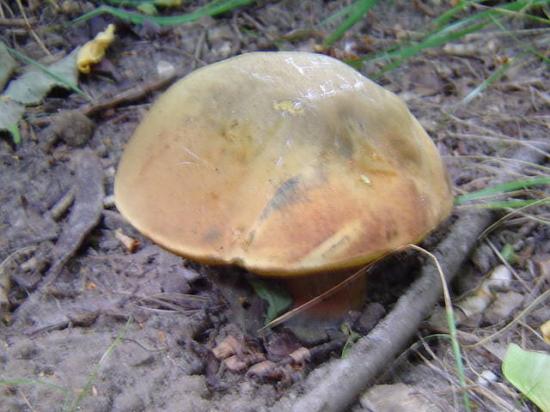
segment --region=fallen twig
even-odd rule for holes
[[[94,153],[88,150],[84,150],[77,153],[75,157],[76,173],[76,189],[74,203],[67,222],[52,251],[52,264],[45,277],[32,295],[14,312],[17,319],[25,318],[25,314],[30,313],[40,297],[56,279],[67,262],[78,250],[89,233],[98,223],[103,209],[104,188],[103,183],[103,171],[100,161]]]
[[[75,192],[74,188],[72,188],[64,194],[50,209],[49,214],[54,221],[57,221],[63,216],[74,201],[75,196]]]
[[[169,86],[184,74],[183,71],[176,70],[169,74],[144,85],[140,84],[119,93],[114,96],[82,106],[78,111],[87,116],[93,116],[103,111],[134,102],[139,101],[155,91],[163,89]],[[32,124],[36,126],[46,126],[51,123],[55,116],[37,118],[32,120]]]
[[[183,74],[181,71],[176,70],[169,74],[144,85],[140,84],[134,87],[117,94],[111,98],[83,106],[80,110],[83,115],[90,116],[96,114],[99,112],[106,110],[125,104],[131,103],[142,99],[153,92],[164,88],[170,85]]]
[[[15,27],[26,27],[29,25],[27,24],[32,24],[36,23],[36,18],[32,17],[27,17],[26,19],[22,18],[0,18],[0,26]]]
[[[288,410],[295,412],[337,411],[346,410],[383,370],[387,368],[414,335],[421,322],[430,312],[441,297],[442,288],[437,269],[430,263],[422,268],[420,279],[416,280],[406,294],[399,299],[394,308],[368,335],[360,339],[352,348],[346,358],[334,360],[312,372],[304,383],[304,395],[295,401],[283,398],[273,407],[273,411]],[[492,221],[492,214],[486,211],[460,213],[458,219],[450,229],[448,237],[441,242],[433,253],[445,269],[448,283],[454,277],[482,232]],[[536,163],[542,159],[540,153],[527,149],[520,149],[514,157]],[[490,184],[499,184],[506,178],[502,175],[496,177]],[[519,168],[518,163],[512,163],[510,169]]]
[[[103,169],[97,156],[90,151],[85,150],[78,153],[75,158],[76,172],[76,190],[74,204],[67,223],[59,237],[53,249],[54,261],[42,283],[43,288],[49,286],[57,277],[64,265],[77,251],[88,234],[98,224],[103,208],[104,189],[103,184]]]

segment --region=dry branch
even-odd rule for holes
[[[76,253],[88,235],[99,222],[103,208],[104,189],[103,184],[103,171],[100,160],[94,153],[88,150],[77,151],[74,161],[76,172],[76,189],[74,203],[67,222],[52,251],[52,263],[46,275],[36,290],[15,312],[15,320],[23,320],[25,316],[34,312],[37,303],[47,290],[50,285],[55,281],[65,265]]]

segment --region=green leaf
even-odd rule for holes
[[[508,346],[506,354],[503,362],[502,369],[505,378],[544,412],[550,412],[550,356],[548,353],[529,351],[524,350],[517,345],[512,343]]]
[[[76,64],[77,49],[73,52],[54,64],[46,67],[28,58],[26,62],[30,63],[33,67],[29,68],[24,74],[9,83],[5,95],[13,100],[22,104],[29,105],[40,103],[50,90],[56,86],[69,88],[82,94],[84,93],[76,87],[77,83],[78,75]],[[17,57],[22,57],[20,53],[16,52]]]
[[[501,255],[508,263],[513,264],[517,262],[518,261],[518,257],[515,252],[512,245],[508,243],[506,243],[500,252]]]
[[[346,322],[340,326],[340,329],[347,337],[346,341],[341,353],[341,358],[346,358],[354,343],[361,338],[361,335],[356,332],[352,330],[351,326]]]
[[[17,66],[16,62],[9,53],[8,49],[4,43],[0,41],[0,91],[2,90],[9,79],[13,71]]]
[[[9,125],[8,130],[10,133],[12,137],[14,144],[19,144],[21,141],[21,135],[19,130],[18,123],[14,123],[14,124]]]
[[[532,206],[538,206],[545,205],[550,203],[550,198],[544,198],[542,199],[531,199],[529,200],[515,199],[499,201],[485,201],[481,203],[468,204],[468,206],[487,209],[517,209],[524,208]]]
[[[25,107],[9,99],[0,97],[0,131],[7,130],[11,134],[13,142],[17,145],[21,139],[18,127],[18,122],[22,117],[25,111]]]
[[[266,316],[265,323],[268,323],[274,319],[288,308],[289,308],[292,303],[292,299],[284,289],[279,285],[273,282],[257,279],[250,279],[249,281],[258,296],[267,302],[268,306]]]

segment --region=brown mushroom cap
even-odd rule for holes
[[[356,267],[406,244],[419,241],[451,212],[452,198],[446,173],[437,149],[419,123],[397,96],[372,82],[342,62],[322,55],[296,52],[267,52],[246,54],[199,69],[178,82],[159,98],[137,129],[124,152],[115,181],[116,205],[123,215],[146,236],[173,252],[202,262],[236,264],[263,275],[285,276]]]

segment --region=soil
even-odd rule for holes
[[[145,90],[137,98],[83,114],[84,98],[57,88],[40,105],[29,109],[21,125],[22,142],[15,146],[7,134],[0,135],[0,276],[12,277],[0,331],[0,411],[84,410],[89,411],[268,411],[280,398],[294,399],[300,396],[303,378],[328,358],[340,356],[347,337],[336,324],[317,329],[320,333],[304,335],[283,325],[261,336],[257,332],[264,322],[265,303],[256,295],[247,280],[251,275],[240,269],[208,267],[174,256],[151,243],[125,222],[112,204],[113,178],[121,152],[144,113],[165,87],[150,87],[158,82],[159,70],[171,66],[182,76],[194,69],[240,53],[259,50],[291,50],[314,51],[332,26],[317,25],[350,2],[292,1],[259,2],[224,15],[176,27],[126,24],[102,15],[80,25],[60,26],[98,5],[93,2],[64,2],[60,10],[51,2],[28,2],[27,16],[34,18],[35,33],[54,56],[60,57],[87,41],[113,21],[117,23],[117,38],[104,59],[89,75],[80,76],[79,86],[96,101],[110,100],[122,92]],[[378,78],[378,82],[402,97],[430,134],[444,157],[457,194],[482,188],[493,173],[507,169],[508,157],[518,145],[548,141],[548,70],[540,60],[529,56],[466,105],[462,99],[500,66],[502,60],[521,54],[516,39],[489,30],[467,38],[458,48],[432,49]],[[481,316],[460,329],[466,334],[491,331],[508,321],[549,286],[550,230],[540,221],[549,210],[520,214],[495,229],[486,239],[498,250],[509,244],[515,254],[515,276],[506,293],[515,293],[521,302],[506,315]],[[343,58],[383,49],[420,31],[448,6],[435,1],[400,1],[381,3],[326,53]],[[506,405],[525,410],[536,410],[502,378],[499,355],[509,341],[520,341],[531,349],[549,350],[531,331],[550,319],[547,306],[534,309],[521,325],[495,340],[490,348],[466,350],[468,376],[475,382],[481,371],[492,371],[497,379],[488,388],[472,391],[477,410],[504,410]],[[449,348],[446,342],[431,343],[422,350],[406,352],[380,381],[388,383],[404,382],[427,394],[435,410],[459,410]],[[382,263],[371,276],[363,310],[350,313],[347,325],[365,335],[411,283],[423,260],[409,251]],[[476,288],[484,275],[500,262],[488,244],[481,242],[454,285],[455,298]],[[0,40],[39,61],[45,53],[27,31],[8,26],[0,35]],[[540,47],[547,33],[537,34],[536,25],[517,20],[510,23],[524,46]],[[212,351],[228,337],[234,338],[243,368],[237,372],[231,364],[218,360]],[[288,355],[306,346],[314,356],[308,361],[291,361]],[[445,225],[422,245],[430,250],[447,232]],[[548,174],[547,166],[526,165],[525,175]],[[131,251],[120,241],[121,233],[140,243]],[[1,2],[16,17],[22,17],[16,1]],[[373,62],[360,69],[368,76],[380,68]],[[182,10],[192,10],[203,2],[198,1],[183,5]],[[358,402],[353,410],[368,410],[365,401]],[[263,358],[274,362],[254,368]],[[435,332],[427,323],[423,335]]]

